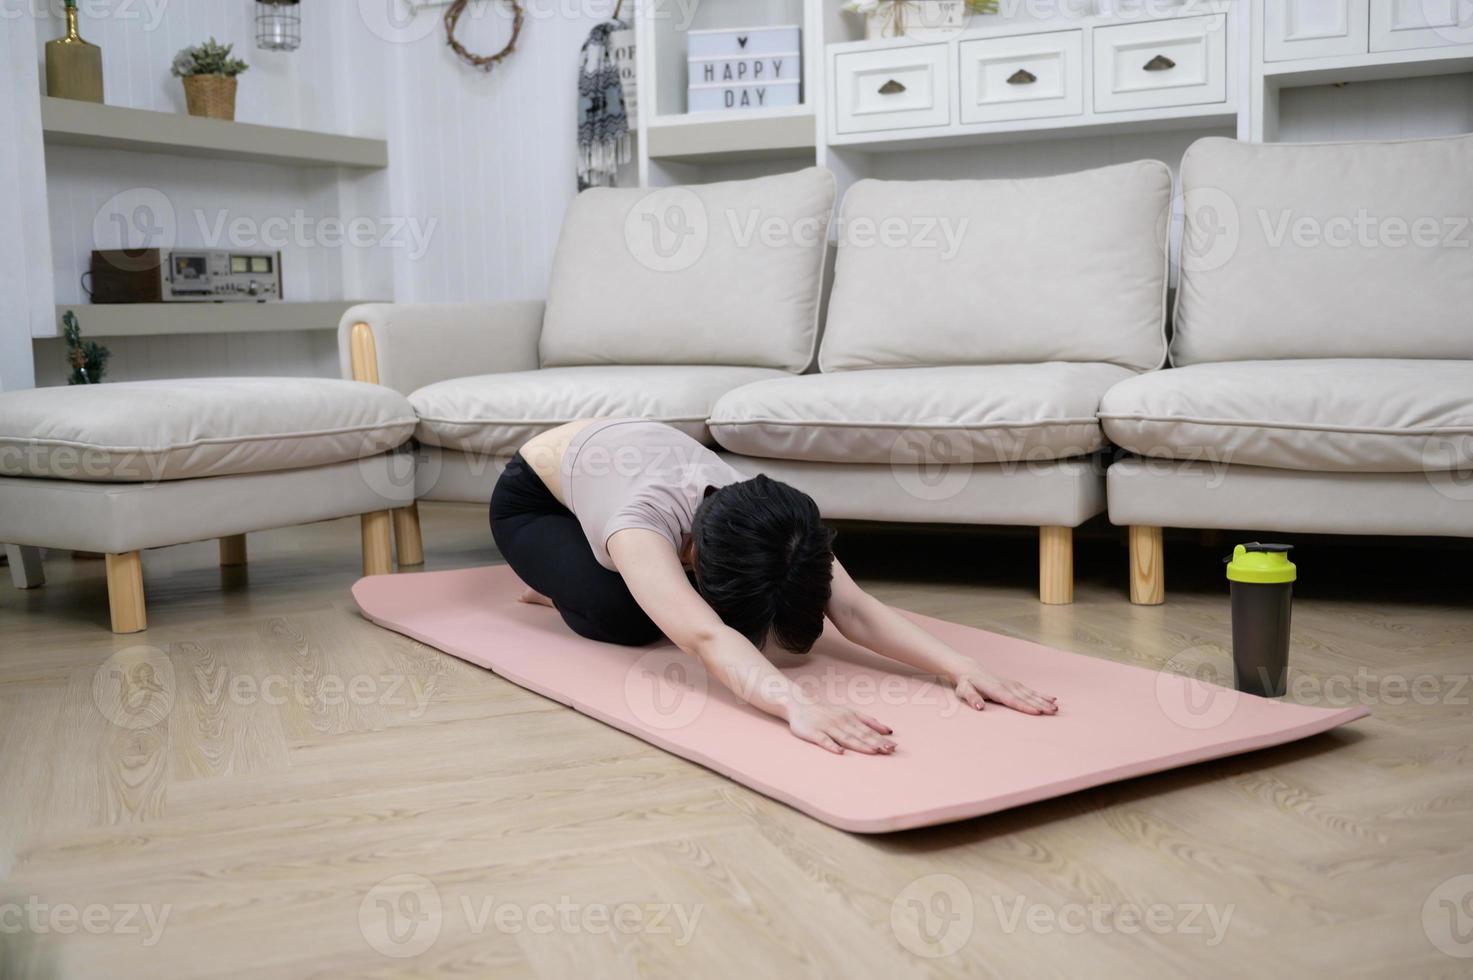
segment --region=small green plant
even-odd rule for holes
[[[72,385],[101,383],[111,351],[93,341],[82,341],[80,325],[74,311],[68,310],[63,316],[64,334],[67,351],[67,357],[71,370],[68,383]]]
[[[217,75],[227,77],[234,77],[247,70],[249,66],[242,60],[231,57],[233,45],[221,45],[212,37],[200,45],[183,48],[174,58],[171,69],[172,75],[183,78],[201,75]]]

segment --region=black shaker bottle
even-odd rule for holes
[[[1227,576],[1230,580],[1235,688],[1239,691],[1263,697],[1282,697],[1286,692],[1292,604],[1292,590],[1298,569],[1288,558],[1291,545],[1251,543],[1237,546],[1227,565]]]

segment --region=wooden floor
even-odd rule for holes
[[[108,633],[102,562],[52,557],[45,588],[25,593],[0,583],[0,977],[508,976],[829,977],[1453,976],[1473,974],[1473,950],[1473,877],[1473,806],[1473,634],[1468,545],[1301,540],[1294,660],[1295,697],[1317,703],[1369,703],[1373,718],[1309,742],[1100,789],[959,825],[880,838],[846,835],[500,679],[360,620],[346,592],[359,567],[354,521],[251,536],[248,568],[219,570],[212,542],[146,554],[150,631],[120,638]],[[1080,537],[1078,602],[1065,608],[1038,605],[1033,540],[1003,533],[845,528],[839,553],[878,595],[919,611],[1113,660],[1180,669],[1226,666],[1230,641],[1219,545],[1190,536],[1168,540],[1169,603],[1138,609],[1125,601],[1125,552],[1111,528]],[[481,507],[424,506],[429,568],[495,562]]]

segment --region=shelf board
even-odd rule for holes
[[[383,140],[204,118],[185,114],[146,110],[51,97],[41,97],[43,138],[47,145],[116,149],[199,158],[224,159],[314,167],[345,167],[379,170],[388,166],[387,142]]]
[[[61,335],[61,318],[68,309],[76,313],[84,336],[98,338],[200,334],[225,334],[335,330],[344,312],[351,307],[371,300],[347,301],[277,302],[260,303],[238,302],[189,302],[118,304],[73,304],[56,306],[57,337]]]
[[[1279,88],[1302,87],[1343,82],[1357,82],[1463,73],[1473,71],[1473,44],[1438,48],[1402,50],[1326,58],[1264,63],[1263,70],[1265,81]]]
[[[815,118],[811,107],[784,110],[719,112],[657,117],[650,120],[646,133],[650,158],[690,162],[717,162],[745,159],[765,159],[795,156],[816,148]]]
[[[1066,139],[1186,130],[1209,130],[1235,127],[1238,114],[1236,107],[1230,102],[1159,110],[1145,110],[1135,113],[1102,113],[1086,116],[1011,121],[968,128],[946,127],[836,136],[830,142],[831,147],[874,153]]]

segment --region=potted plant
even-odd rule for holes
[[[998,12],[998,0],[849,0],[843,9],[861,14],[865,20],[866,40],[935,34],[942,35],[963,29],[967,16],[974,14],[994,14]]]
[[[244,61],[230,56],[234,45],[221,45],[212,37],[202,44],[184,48],[174,57],[171,72],[183,80],[188,111],[191,115],[228,120],[234,120],[237,76],[249,67]]]

